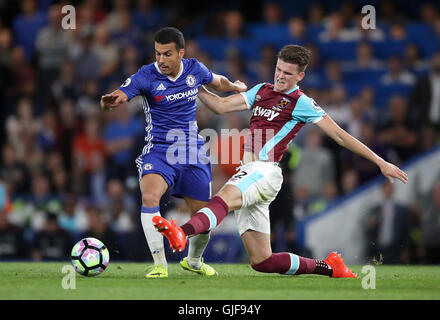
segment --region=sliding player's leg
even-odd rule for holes
[[[183,251],[187,243],[187,237],[192,237],[196,235],[205,233],[210,231],[218,225],[226,216],[228,212],[237,208],[237,204],[241,204],[241,191],[234,186],[230,185],[225,185],[219,192],[206,206],[201,209],[187,222],[180,227],[175,225],[174,221],[168,221],[161,217],[153,217],[153,223],[157,230],[167,237],[173,250],[178,251]]]
[[[324,275],[331,277],[356,277],[347,266],[343,263],[343,259],[337,254],[333,252],[324,260],[307,258],[288,252],[272,253],[270,239],[270,234],[267,234],[252,230],[246,230],[241,236],[245,247],[248,253],[252,268],[257,271],[267,273],[276,273],[289,275],[312,274]]]
[[[207,206],[201,209],[186,223],[178,227],[162,218],[155,218],[156,228],[166,236],[174,250],[182,252],[186,245],[186,237],[209,231],[216,227],[224,218],[229,212],[237,209],[260,201],[264,198],[271,199],[275,198],[282,181],[281,169],[272,163],[266,163],[262,162],[256,163],[253,162],[240,167],[240,171],[232,177],[212,199]],[[197,189],[198,185],[193,185],[192,188]]]

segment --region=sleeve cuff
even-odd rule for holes
[[[246,95],[244,92],[239,93],[243,96],[248,109],[250,110],[252,108]]]

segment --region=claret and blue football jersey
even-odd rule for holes
[[[320,121],[325,115],[325,111],[311,98],[304,94],[302,90],[297,86],[288,92],[278,92],[273,90],[273,84],[262,83],[255,86],[246,92],[241,93],[246,101],[248,108],[252,110],[249,133],[245,138],[244,149],[253,152],[259,156],[259,160],[279,162],[287,148],[291,140],[295,138],[299,130],[307,123]]]

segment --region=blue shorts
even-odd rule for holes
[[[161,175],[167,183],[169,188],[173,188],[171,194],[176,197],[182,198],[185,196],[202,201],[210,201],[212,194],[211,180],[212,182],[211,163],[182,164],[178,163],[174,164],[170,164],[166,158],[166,152],[156,152],[158,151],[146,154],[142,154],[135,160],[139,175],[139,181],[144,175],[153,173]]]

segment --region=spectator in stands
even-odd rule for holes
[[[116,259],[121,259],[121,253],[119,250],[119,244],[117,240],[117,236],[113,230],[109,226],[109,217],[104,216],[103,212],[99,207],[93,206],[89,206],[87,209],[88,224],[88,228],[81,237],[93,237],[98,239],[102,241],[107,247],[109,249],[110,255]]]
[[[288,30],[290,38],[290,42],[295,43],[301,45],[306,45],[308,41],[306,31],[306,25],[304,19],[300,17],[296,16],[292,17],[288,20]]]
[[[320,32],[318,36],[320,42],[324,42],[324,43],[332,41],[356,41],[358,36],[358,32],[354,29],[348,28],[344,25],[344,18],[340,12],[334,12],[329,15],[325,24],[326,29]]]
[[[118,29],[125,15],[130,13],[130,2],[123,0],[113,0],[112,3],[112,9],[107,15],[105,19],[105,22],[109,29],[110,33],[116,32]]]
[[[438,15],[438,10],[436,6],[432,3],[428,2],[424,2],[420,5],[419,14],[421,22],[427,25],[429,25],[433,24],[435,20]]]
[[[386,73],[380,77],[380,84],[387,86],[392,85],[403,85],[410,86],[414,84],[416,79],[412,73],[405,69],[401,57],[397,56],[391,56],[388,61],[388,69]]]
[[[314,44],[309,44],[305,46],[311,53],[311,57],[309,63],[307,67],[307,76],[301,82],[301,87],[308,88],[320,88],[325,87],[329,84],[324,82],[322,71],[322,63],[319,50]]]
[[[262,46],[260,50],[260,59],[254,63],[249,64],[250,66],[250,70],[256,71],[256,78],[254,82],[257,83],[268,82],[272,81],[275,62],[274,58],[276,55],[276,51],[273,45],[267,44]]]
[[[299,162],[298,167],[295,172],[292,183],[294,189],[301,188],[307,189],[310,198],[316,197],[320,195],[322,186],[327,182],[335,179],[335,174],[334,170],[335,166],[334,160],[332,154],[322,146],[322,133],[315,128],[310,128],[306,134],[306,139],[304,149],[301,150],[301,158]]]
[[[66,59],[61,64],[59,67],[59,72],[57,77],[52,85],[51,90],[51,96],[55,105],[59,106],[62,100],[67,99],[75,100],[79,97],[79,92],[75,78],[75,65],[72,60]]]
[[[373,53],[373,49],[370,43],[363,41],[358,44],[356,48],[356,61],[347,61],[342,63],[342,67],[344,72],[360,70],[369,70],[373,71],[382,70],[384,67],[383,63],[379,59],[375,58]]]
[[[12,34],[10,29],[6,28],[0,28],[0,66],[3,67],[8,67],[10,63],[13,40]]]
[[[389,31],[389,37],[388,41],[395,42],[404,42],[408,39],[403,20],[395,19],[393,19],[393,21],[391,24]]]
[[[223,29],[224,27],[224,36],[226,39],[235,40],[241,39],[245,35],[244,26],[243,16],[241,12],[237,10],[230,10],[225,13],[224,18]]]
[[[41,127],[36,136],[36,141],[38,145],[39,149],[40,149],[44,152],[48,152],[54,149],[56,141],[56,134],[57,120],[56,115],[54,111],[50,109],[46,109],[43,114],[41,118]]]
[[[396,163],[398,160],[397,154],[392,149],[377,141],[375,129],[372,122],[363,122],[360,129],[360,135],[359,140],[361,141],[377,154],[388,162]],[[341,151],[341,167],[347,167],[351,166],[358,173],[359,185],[369,181],[380,174],[377,166],[371,165],[371,162],[367,161],[363,158],[353,153]]]
[[[56,169],[51,172],[51,180],[53,188],[53,192],[58,195],[63,196],[71,192],[71,186],[69,182],[69,175],[66,170],[63,166],[58,166]]]
[[[294,207],[294,200],[292,186],[292,174],[298,164],[298,160],[297,160],[299,151],[297,147],[293,147],[291,146],[281,160],[280,165],[282,169],[283,177],[283,182],[280,190],[273,202],[269,206],[269,213],[271,232],[271,242],[273,248],[284,248],[282,250],[287,250],[290,252],[297,252],[297,246],[295,242],[296,238],[295,230]],[[283,235],[285,240],[283,241]]]
[[[127,167],[127,163],[134,161],[134,153],[133,148],[137,137],[141,135],[144,129],[143,123],[141,119],[130,115],[129,110],[125,107],[116,109],[114,113],[108,113],[109,121],[103,132],[105,141],[107,154],[109,155],[111,161],[109,170],[111,170],[112,175],[121,179],[127,176],[128,174],[127,170],[131,169]]]
[[[63,165],[69,172],[73,172],[72,171],[73,150],[72,146],[77,133],[80,129],[80,123],[75,113],[75,109],[74,102],[67,98],[60,101],[59,108],[58,107],[59,113],[58,112],[59,120],[57,125],[56,144],[56,149],[63,157]]]
[[[68,232],[60,227],[57,218],[57,214],[51,212],[47,212],[44,225],[44,229],[36,233],[32,243],[32,259],[35,261],[60,261],[69,259],[70,253],[73,243],[71,236]]]
[[[20,161],[17,156],[16,149],[10,144],[4,144],[2,148],[2,160],[0,168],[0,177],[4,180],[8,187],[9,192],[14,195],[19,195],[28,193],[30,189],[30,176],[29,171],[24,162]]]
[[[7,116],[12,110],[12,106],[6,103],[6,99],[10,97],[13,89],[13,85],[10,67],[11,63],[12,48],[13,40],[11,30],[7,28],[0,27],[0,88],[3,88],[0,91],[0,108],[2,108],[2,112],[0,114],[0,124],[4,123]],[[4,130],[0,130],[0,141],[6,140],[6,134]]]
[[[4,261],[10,259],[22,259],[26,258],[27,254],[27,245],[24,239],[24,231],[21,227],[11,224],[8,219],[9,214],[3,206],[0,210],[0,261]]]
[[[62,29],[61,20],[62,20],[61,5],[55,4],[50,7],[48,14],[48,24],[38,32],[36,40],[36,48],[38,59],[38,69],[39,67],[38,79],[39,87],[38,92],[42,95],[43,103],[47,104],[49,98],[47,93],[58,74],[60,65],[67,56],[68,51],[68,47],[71,43],[71,37],[72,33],[67,32]]]
[[[37,135],[41,127],[40,121],[35,117],[33,101],[26,97],[22,97],[18,102],[16,113],[8,117],[6,123],[6,128],[9,142],[13,145],[17,152],[17,156],[20,160],[25,161],[29,154],[29,150],[27,147],[27,143]]]
[[[118,45],[120,51],[123,51],[126,47],[133,46],[138,47],[136,48],[141,49],[143,42],[143,35],[142,31],[138,29],[135,25],[132,24],[131,17],[129,13],[124,11],[120,13],[119,21],[115,29],[111,29],[111,41]]]
[[[317,2],[312,2],[308,8],[308,19],[307,19],[309,23],[312,27],[323,26],[322,24],[325,16],[325,11],[322,4]]]
[[[410,72],[416,75],[426,73],[428,69],[428,65],[426,61],[425,60],[421,58],[419,46],[415,43],[410,43],[405,47],[404,58],[404,62],[403,60],[404,68],[406,69]]]
[[[360,138],[361,128],[365,120],[365,115],[363,107],[359,98],[357,97],[352,97],[349,102],[350,108],[350,113],[346,128],[348,133],[354,137],[358,139]]]
[[[412,110],[418,111],[418,120],[422,126],[433,126],[436,130],[438,135],[440,132],[440,50],[433,55],[432,60],[432,65],[429,74],[419,77],[413,89],[410,99],[410,106]]]
[[[359,96],[360,102],[362,106],[364,115],[366,121],[375,122],[377,119],[378,108],[375,103],[375,93],[376,95],[374,88],[370,86],[364,86],[361,90],[358,96]]]
[[[385,0],[380,2],[380,6],[377,11],[378,13],[378,23],[389,24],[391,20],[392,21],[405,21],[402,19],[404,19],[403,15],[397,10],[396,6],[396,2],[393,0]]]
[[[325,86],[328,87],[334,86],[334,85],[338,86],[342,86],[343,84],[343,75],[340,62],[335,60],[330,60],[326,62],[324,70],[324,77],[323,81],[325,82]]]
[[[106,14],[103,10],[103,8],[94,4],[93,1],[85,1],[78,6],[78,10],[77,26],[75,37],[79,38],[83,37],[92,33],[94,29],[97,22],[102,22],[105,18]]]
[[[267,25],[278,25],[282,23],[283,21],[283,16],[282,9],[279,3],[275,1],[269,1],[264,5],[262,14],[263,18],[263,22]]]
[[[225,67],[225,75],[232,79],[240,79],[247,84],[249,81],[246,70],[246,64],[244,59],[241,53],[238,49],[234,48],[230,48],[227,52],[226,56]]]
[[[358,172],[354,169],[350,167],[342,169],[341,180],[342,195],[347,195],[351,193],[356,190],[359,186],[359,179]]]
[[[330,90],[330,100],[326,107],[326,113],[330,115],[335,122],[343,128],[347,128],[348,123],[350,119],[350,107],[347,101],[347,96],[345,88],[343,85],[334,85]]]
[[[76,135],[73,145],[74,149],[74,155],[76,159],[76,164],[80,172],[89,172],[91,168],[91,159],[94,153],[100,154],[105,157],[106,155],[106,150],[105,143],[100,133],[100,126],[99,121],[92,116],[86,119],[84,133]]]
[[[14,38],[14,42],[23,49],[27,61],[30,61],[33,57],[35,49],[35,43],[37,35],[40,30],[46,23],[46,19],[45,15],[41,12],[37,12],[37,4],[35,0],[22,0],[21,3],[21,7],[22,13],[14,18],[13,24]]]
[[[166,20],[163,13],[161,9],[153,5],[153,0],[136,0],[136,6],[134,10],[132,10],[132,20],[135,26],[144,33],[151,33],[155,30],[159,29],[164,26]]]
[[[422,232],[423,244],[425,256],[425,262],[431,264],[440,264],[440,179],[435,182],[435,183],[428,196],[428,201],[426,201],[424,207],[422,211]]]
[[[382,260],[384,264],[408,263],[408,249],[410,245],[410,236],[409,213],[406,207],[396,202],[394,198],[394,192],[393,185],[387,181],[382,184],[382,200],[380,204],[370,210],[366,217],[366,235],[368,240],[367,249],[367,257],[371,258],[373,257],[378,261]]]
[[[109,36],[109,29],[107,25],[103,23],[97,26],[94,35],[94,39],[92,47],[92,51],[96,54],[101,62],[100,69],[96,71],[99,75],[99,78],[105,78],[111,75],[116,69],[118,65],[119,55],[118,47],[115,43],[110,41]]]
[[[97,101],[99,101],[98,81],[95,79],[87,79],[81,85],[82,90],[80,95],[77,101],[76,107],[76,111],[79,115],[86,116],[91,113],[96,113],[97,105]]]
[[[110,215],[111,227],[113,231],[120,233],[128,233],[134,231],[134,223],[133,218],[134,214],[137,210],[136,202],[134,200],[126,190],[121,180],[117,179],[111,179],[107,184],[107,194],[108,196],[105,204],[106,212]]]
[[[11,95],[15,102],[20,99],[24,97],[34,97],[36,90],[36,73],[34,69],[31,65],[26,59],[23,48],[16,46],[12,49],[10,58],[9,73],[12,77],[8,80],[12,83],[12,90]]]
[[[87,80],[92,79],[97,79],[99,75],[96,71],[101,68],[102,63],[99,57],[92,49],[93,41],[92,32],[88,32],[83,35],[81,35],[76,44],[76,50],[72,54],[72,58],[76,67],[75,69],[76,73],[75,76],[79,84]]]
[[[394,149],[399,157],[400,161],[404,161],[413,156],[418,148],[418,135],[416,129],[416,124],[408,117],[408,108],[406,99],[402,96],[396,95],[390,98],[388,109],[388,114],[384,124],[378,129],[378,141]]]

